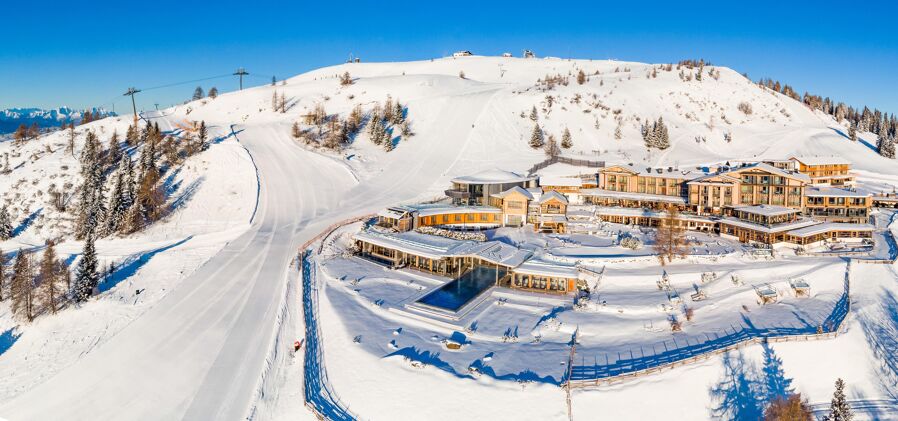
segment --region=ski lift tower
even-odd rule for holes
[[[243,82],[243,76],[248,75],[250,74],[244,70],[243,66],[237,69],[237,70],[233,75],[239,76],[239,87],[242,92],[243,85],[242,80]]]

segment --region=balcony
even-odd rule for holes
[[[472,196],[471,192],[464,190],[449,189],[444,192],[446,196],[455,199],[470,199]]]

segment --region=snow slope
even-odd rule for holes
[[[565,126],[573,132],[575,148],[565,153],[604,160],[682,166],[753,157],[785,157],[791,154],[841,154],[882,184],[896,184],[898,168],[861,142],[852,143],[839,133],[845,129],[794,101],[753,84],[732,70],[721,67],[719,80],[706,75],[701,82],[680,80],[676,70],[647,79],[653,65],[607,61],[467,57],[405,63],[345,64],[316,70],[287,80],[284,85],[260,87],[193,102],[146,116],[169,130],[186,121],[205,120],[222,138],[235,149],[245,150],[245,160],[218,157],[226,167],[222,174],[197,170],[195,177],[203,186],[178,216],[134,238],[110,240],[109,248],[142,245],[154,250],[194,236],[180,246],[158,252],[156,259],[192,267],[175,277],[153,305],[115,328],[95,346],[74,347],[60,342],[41,362],[78,348],[64,365],[27,381],[11,381],[0,401],[0,415],[16,419],[240,419],[253,407],[275,334],[281,300],[294,278],[296,247],[336,221],[372,212],[389,204],[438,197],[450,178],[494,167],[521,172],[543,159],[543,152],[526,146],[533,123],[526,115],[536,105],[544,130],[559,136]],[[415,137],[398,139],[397,148],[386,154],[362,133],[341,153],[310,149],[289,138],[290,126],[320,102],[328,112],[345,115],[358,103],[367,110],[390,95],[407,106]],[[370,370],[359,374],[388,392],[402,382],[433,402],[432,415],[449,402],[437,391],[469,389],[464,380],[423,375],[391,377],[395,370],[362,351],[346,348],[336,308],[322,293],[322,327],[326,329],[324,351],[331,368],[349,359]],[[105,297],[125,293],[121,283],[87,305],[35,323],[49,325],[45,333],[82,323],[102,325],[116,313],[101,307]],[[46,174],[62,172],[60,163],[27,164],[27,153],[18,157],[11,177],[3,176],[0,193],[29,198],[39,189],[30,180],[44,177],[29,168],[47,164]],[[639,134],[640,121],[663,116],[671,131],[672,148],[662,152],[646,152]],[[24,359],[36,345],[28,340],[29,326],[22,337],[0,356],[0,372],[27,372]],[[525,396],[502,393],[506,385],[482,386],[483,394],[498,407],[538,401],[539,388],[528,389]],[[46,232],[34,223],[3,249],[22,243],[38,244]],[[209,251],[189,264],[181,248],[208,238]],[[543,91],[536,82],[547,75],[571,75],[569,85]],[[271,97],[273,92],[284,93],[289,105],[285,113],[272,112]],[[109,133],[115,123],[122,134],[124,120],[103,121],[85,125]],[[24,201],[13,216],[22,221],[41,204]],[[562,418],[560,406],[529,413],[533,417]],[[341,88],[337,76],[348,70],[356,83]],[[132,281],[149,282],[157,274],[148,267]],[[751,102],[754,112],[749,116],[736,109],[740,102]],[[591,76],[583,86],[574,81],[579,68]],[[354,401],[365,397],[355,386],[346,392]],[[268,395],[265,404],[296,406]],[[288,371],[288,384],[295,385],[296,363]],[[73,313],[97,311],[88,322]],[[338,394],[352,373],[341,373]],[[68,173],[77,175],[77,163],[70,159]],[[563,401],[558,388],[544,393]],[[619,117],[623,138],[613,137]],[[724,132],[733,132],[733,143],[723,141]],[[359,402],[359,407],[377,409],[371,403]],[[231,195],[228,182],[241,187]],[[70,253],[81,249],[73,242]]]

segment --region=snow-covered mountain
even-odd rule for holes
[[[534,124],[560,140],[564,128],[570,130],[574,143],[563,155],[607,161],[683,167],[731,160],[787,157],[791,155],[839,155],[852,161],[863,182],[898,186],[898,164],[875,153],[873,135],[861,132],[857,143],[847,139],[845,126],[793,99],[753,83],[731,68],[706,66],[699,81],[696,68],[602,60],[530,59],[476,56],[393,63],[349,63],[314,70],[276,84],[229,93],[142,115],[172,135],[201,120],[210,128],[211,147],[161,175],[172,212],[145,232],[97,241],[101,265],[115,264],[121,271],[101,286],[99,297],[77,308],[69,307],[56,315],[41,315],[33,325],[19,324],[2,303],[0,309],[0,409],[24,419],[73,418],[125,418],[237,418],[256,390],[262,370],[277,364],[280,354],[268,360],[267,348],[283,307],[299,302],[285,298],[297,276],[286,274],[298,246],[338,220],[370,213],[388,205],[436,197],[448,187],[450,178],[497,167],[521,173],[545,158],[544,151],[527,146]],[[0,202],[9,205],[16,236],[0,244],[2,250],[39,249],[47,238],[62,238],[58,251],[67,262],[76,262],[82,246],[71,237],[72,213],[52,205],[50,191],[65,192],[74,203],[81,180],[78,157],[88,130],[95,132],[106,147],[114,132],[124,135],[131,118],[116,116],[76,127],[74,151],[68,150],[67,132],[54,132],[20,144],[0,143]],[[403,105],[414,136],[401,135],[398,127],[391,127],[392,152],[373,143],[365,127],[339,150],[320,148],[292,139],[292,126],[316,132],[307,117],[320,105],[329,117],[345,119],[359,106],[367,123],[370,113],[389,98]],[[26,118],[54,121],[81,116],[76,110],[10,110],[0,113],[0,124],[11,120],[11,131]],[[671,146],[667,150],[647,149],[639,132],[643,123],[662,117],[668,126]],[[71,392],[81,380],[91,385],[90,400]],[[283,111],[276,111],[271,97],[284,96]],[[348,71],[354,83],[343,86],[339,77]],[[139,160],[141,145],[125,151]],[[293,398],[302,412],[301,394]],[[53,405],[40,403],[53,395]]]
[[[30,125],[36,122],[41,128],[50,127],[56,127],[65,122],[73,122],[77,124],[81,121],[82,116],[86,110],[77,110],[67,107],[61,107],[54,109],[28,108],[12,108],[0,110],[0,134],[9,133],[13,132],[19,125],[23,124]],[[101,108],[91,108],[90,112],[95,115],[102,115],[106,116],[115,115],[109,111]]]

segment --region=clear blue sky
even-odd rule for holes
[[[0,5],[3,19],[0,25],[0,108],[19,106],[53,107],[63,105],[78,107],[115,104],[117,111],[125,111],[131,106],[121,94],[130,86],[145,88],[230,73],[242,65],[255,75],[289,77],[311,69],[344,61],[351,52],[368,62],[426,59],[464,48],[486,55],[532,49],[539,55],[652,62],[674,62],[686,58],[704,58],[749,74],[750,78],[772,77],[793,85],[799,92],[808,91],[856,105],[867,105],[898,114],[898,1],[838,2],[617,1],[607,4],[540,1],[481,4],[477,2],[394,1],[362,2],[345,1],[243,2],[219,1],[209,5],[188,1],[109,1],[77,2],[17,1]],[[142,92],[139,107],[150,108],[156,103],[167,105],[187,99],[197,84],[227,90],[237,89],[235,77]],[[248,78],[251,84],[265,83],[265,76]]]

